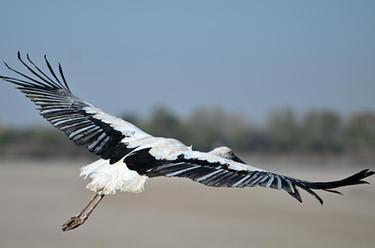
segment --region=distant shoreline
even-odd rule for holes
[[[251,165],[263,168],[274,168],[274,169],[286,167],[341,167],[339,168],[346,167],[370,168],[375,169],[375,155],[371,154],[304,154],[292,153],[286,154],[278,153],[280,154],[272,153],[239,153],[241,158],[246,162]],[[56,164],[65,164],[82,166],[98,159],[100,157],[90,156],[65,157],[61,156],[36,157],[22,156],[17,157],[13,156],[0,157],[0,166],[7,164],[20,164],[25,165],[30,164],[34,164],[50,166]]]

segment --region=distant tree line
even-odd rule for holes
[[[323,154],[330,153],[371,154],[375,153],[375,112],[361,112],[353,113],[349,118],[344,119],[337,113],[333,111],[309,111],[299,115],[290,109],[272,112],[263,125],[254,125],[240,115],[225,112],[219,109],[205,108],[198,109],[189,116],[182,118],[166,107],[158,107],[146,119],[134,114],[126,114],[122,117],[153,135],[179,139],[188,145],[193,145],[193,148],[206,151],[221,145],[225,145],[241,152],[293,153],[304,153]],[[88,156],[88,152],[83,149],[77,149],[62,133],[50,128],[36,128],[16,129],[8,127],[0,127],[0,156],[32,156],[36,157],[55,156],[73,157],[82,156]]]

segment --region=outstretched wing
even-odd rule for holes
[[[302,202],[301,196],[298,190],[299,187],[312,195],[323,205],[323,200],[312,190],[323,190],[328,192],[337,193],[334,189],[339,187],[366,183],[368,182],[361,180],[374,174],[374,171],[364,170],[347,178],[338,181],[322,182],[311,182],[262,170],[245,164],[206,153],[194,151],[186,151],[171,158],[157,159],[150,149],[139,150],[126,156],[124,161],[130,169],[136,170],[139,174],[151,177],[157,176],[178,177],[185,177],[208,186],[219,187],[252,187],[259,186],[276,189],[282,189],[299,201]],[[137,161],[143,161],[142,165],[138,164]]]
[[[61,65],[58,66],[60,79],[45,56],[45,61],[50,73],[49,75],[44,72],[27,56],[27,64],[22,58],[18,51],[18,58],[28,71],[30,75],[25,74],[10,67],[5,63],[7,68],[17,74],[19,78],[0,76],[0,79],[15,84],[36,106],[42,116],[54,126],[62,131],[73,141],[78,145],[82,145],[87,146],[88,150],[100,156],[104,159],[110,159],[112,163],[116,162],[126,155],[130,151],[125,144],[121,142],[123,138],[136,139],[151,136],[130,123],[105,113],[101,110],[73,95],[65,79]]]

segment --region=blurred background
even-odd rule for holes
[[[339,179],[364,168],[375,169],[375,14],[375,2],[370,0],[348,1],[140,1],[99,1],[2,1],[0,59],[19,69],[23,69],[17,59],[17,50],[28,54],[42,67],[44,53],[54,63],[61,62],[71,88],[76,95],[112,114],[122,117],[154,135],[177,138],[196,149],[206,151],[221,145],[230,146],[250,164],[283,174],[315,181]],[[13,87],[3,83],[0,92],[0,247],[58,247],[75,246],[182,247],[302,247],[373,247],[375,224],[375,185],[344,188],[344,197],[322,193],[325,203],[323,207],[306,195],[303,205],[296,202],[285,193],[262,189],[218,189],[205,187],[188,181],[162,178],[149,181],[145,193],[139,195],[121,194],[105,199],[88,222],[79,229],[69,233],[62,233],[58,227],[85,204],[91,195],[78,177],[79,167],[97,159],[83,148],[77,147],[40,117],[32,104]],[[4,66],[0,66],[0,75],[13,75]]]

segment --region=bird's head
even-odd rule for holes
[[[243,162],[238,156],[237,157],[234,153],[231,148],[224,146],[220,146],[222,147],[218,147],[209,152],[209,153],[229,160],[233,160],[233,161],[245,164],[244,160]]]

